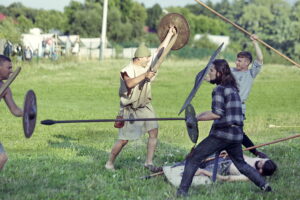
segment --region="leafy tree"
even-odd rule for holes
[[[207,35],[203,35],[200,39],[193,42],[192,47],[200,48],[213,49],[217,49],[218,45],[217,45],[209,40],[208,36]]]
[[[20,31],[23,33],[24,33],[28,32],[30,28],[33,28],[33,24],[31,20],[22,15],[17,18],[18,23],[17,26],[18,26]]]
[[[114,8],[111,8],[108,14],[108,20],[107,35],[110,40],[117,42],[123,42],[128,41],[130,40],[131,34],[133,27],[129,22],[123,23],[121,19],[122,18],[121,13],[117,8],[113,7]]]
[[[115,7],[114,8],[120,9],[119,10],[121,13],[121,18],[122,22],[126,23],[128,21],[128,17],[132,12],[132,8],[134,3],[137,3],[130,0],[111,0],[107,3],[109,3],[109,7],[111,8]],[[100,0],[102,1],[104,0]]]
[[[132,7],[129,15],[128,16],[129,23],[131,23],[133,28],[131,33],[131,37],[134,38],[138,38],[142,37],[144,33],[144,29],[145,23],[147,17],[147,13],[146,10],[141,4],[134,2],[132,5]]]
[[[14,20],[12,18],[8,18],[0,22],[0,38],[3,38],[12,42],[13,43],[20,43],[21,39],[21,33],[18,28],[15,24]]]
[[[80,2],[72,1],[69,6],[65,7],[65,11],[68,18],[68,22],[69,26],[66,32],[69,34],[78,34],[82,36],[83,37],[99,37],[101,32],[102,20],[102,7],[99,3],[89,2],[91,1],[84,3],[86,4],[81,4]]]
[[[290,17],[291,21],[290,26],[290,33],[291,31],[290,40],[294,42],[293,43],[287,50],[290,55],[297,59],[298,63],[300,60],[300,1],[297,1],[293,7],[291,11]]]
[[[66,30],[67,23],[67,19],[63,12],[62,13],[58,11],[52,10],[48,11],[44,10],[39,10],[35,20],[35,26],[36,26],[40,28],[45,32],[49,32],[52,28],[53,29],[59,30],[63,32]]]
[[[162,9],[159,4],[155,4],[154,6],[153,4],[153,7],[147,9],[147,17],[146,24],[150,29],[152,31],[156,32],[156,29],[159,22],[160,17],[161,19],[162,13]]]
[[[5,14],[12,17],[13,18],[17,18],[21,16],[23,16],[31,20],[34,24],[35,22],[35,18],[37,14],[37,9],[28,8],[26,7],[21,3],[11,3],[7,8],[7,10]]]
[[[196,15],[204,15],[208,17],[214,17],[214,14],[212,13],[207,9],[201,5],[197,3],[195,4],[190,4],[184,7],[186,8],[192,13]],[[215,9],[214,7],[215,7],[213,3],[211,2],[213,1],[207,0],[205,4],[210,7],[210,8]]]

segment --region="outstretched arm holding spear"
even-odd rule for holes
[[[249,36],[253,35],[252,34],[243,28],[232,22],[228,19],[222,15],[205,4],[199,0],[194,0],[198,3],[206,8],[214,14],[216,15],[226,22],[230,24],[245,34]],[[271,46],[266,43],[262,40],[258,38],[257,39],[258,43],[259,42],[279,55],[283,57],[287,60],[293,64],[297,67],[300,68],[300,64],[299,64],[290,58],[280,52]]]

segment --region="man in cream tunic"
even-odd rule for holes
[[[156,73],[149,70],[149,67],[155,63],[153,63],[157,54],[162,48],[166,48],[172,37],[176,32],[174,27],[171,26],[164,40],[160,45],[152,57],[148,48],[143,44],[140,45],[136,51],[131,63],[121,70],[119,96],[120,94],[120,114],[125,118],[129,118],[129,115],[133,115],[136,118],[155,118],[155,113],[151,103],[151,82],[155,78]],[[119,129],[119,137],[118,139],[112,148],[109,158],[105,165],[106,169],[114,170],[114,163],[116,158],[123,148],[128,142],[128,140],[134,140],[140,138],[144,133],[148,132],[149,136],[147,147],[147,154],[144,166],[148,168],[152,171],[156,171],[158,169],[153,164],[153,157],[157,142],[158,130],[158,125],[157,121],[137,121],[132,124],[126,121],[123,127]],[[140,83],[146,79],[151,80],[143,85],[143,87],[140,87]]]

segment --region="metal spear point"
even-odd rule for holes
[[[122,122],[127,121],[131,122],[140,121],[165,121],[180,120],[184,120],[187,118],[139,118],[135,119],[133,118],[129,118],[127,119],[104,119],[86,120],[53,120],[49,119],[41,121],[41,124],[46,125],[52,125],[60,123],[83,123],[100,122]]]
[[[199,133],[198,129],[198,125],[194,108],[190,103],[186,108],[185,113],[185,118],[136,118],[130,117],[127,119],[104,119],[84,120],[53,120],[49,119],[41,121],[42,126],[43,125],[52,125],[60,123],[82,123],[101,122],[120,122],[127,121],[131,122],[140,121],[168,121],[181,120],[185,120],[188,134],[190,138],[193,143],[197,143]]]

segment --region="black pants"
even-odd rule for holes
[[[216,152],[220,152],[222,150],[226,150],[234,164],[240,172],[246,176],[260,188],[265,186],[266,182],[264,178],[252,167],[246,163],[243,157],[242,147],[241,143],[232,143],[216,138],[212,136],[209,136],[203,140],[200,144],[198,144],[193,153],[187,158],[183,175],[180,186],[178,190],[180,190],[184,192],[188,192],[188,190],[191,184],[196,171],[199,167],[204,169],[205,164],[203,161],[210,155]]]
[[[246,148],[254,146],[254,144],[247,135],[243,132],[243,138],[242,145],[246,147]],[[256,155],[257,151],[256,147],[255,149],[254,149],[248,150],[255,155]]]

